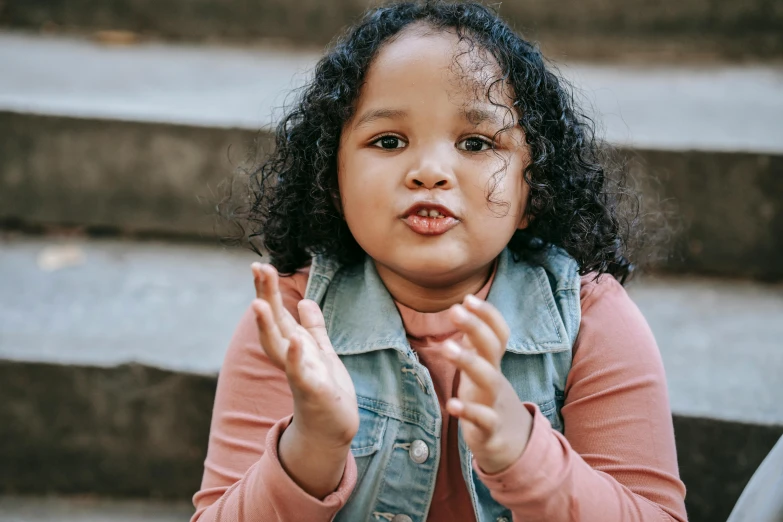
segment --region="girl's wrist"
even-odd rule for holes
[[[297,422],[297,413],[295,412],[294,416],[286,431],[292,431],[291,435],[300,443],[311,451],[317,451],[325,455],[343,456],[348,454],[355,433],[351,432],[342,433],[339,437],[331,437],[327,436],[328,431],[323,429],[309,428],[301,423]]]
[[[321,499],[332,493],[338,488],[341,481],[350,449],[350,444],[343,447],[331,445],[324,445],[303,436],[292,422],[282,433],[278,445],[278,453],[281,466],[296,484],[313,497]]]
[[[505,471],[511,467],[515,463],[519,460],[524,452],[526,445],[526,440],[525,444],[521,446],[521,450],[519,447],[515,448],[507,447],[504,455],[499,455],[495,458],[485,458],[483,462],[476,457],[476,461],[481,471],[487,475],[496,475]]]
[[[510,428],[506,430],[509,436],[503,438],[509,442],[502,442],[498,444],[498,452],[480,457],[474,455],[476,462],[483,473],[490,475],[495,475],[503,472],[515,464],[522,456],[529,442],[530,437],[532,433],[533,421],[533,417],[522,402],[519,402],[518,414],[512,416],[515,420]]]

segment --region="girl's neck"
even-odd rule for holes
[[[394,300],[414,310],[425,313],[430,313],[442,311],[457,303],[461,303],[466,295],[475,294],[485,285],[491,276],[495,265],[495,259],[492,262],[458,281],[441,287],[425,286],[409,280],[385,266],[375,261],[376,269],[381,279]]]

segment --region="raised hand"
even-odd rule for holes
[[[316,496],[327,494],[337,486],[333,477],[323,483],[319,480],[319,464],[329,476],[328,471],[339,472],[336,476],[338,483],[351,442],[359,427],[358,409],[355,391],[350,375],[335,352],[328,337],[323,316],[317,303],[308,299],[298,302],[299,324],[284,306],[279,289],[279,277],[275,268],[269,264],[253,263],[252,268],[257,297],[252,304],[258,326],[261,345],[272,362],[286,373],[294,402],[294,415],[280,442],[280,462],[300,485]]]
[[[469,294],[462,304],[453,305],[449,317],[465,335],[461,343],[450,340],[444,344],[444,354],[461,372],[457,396],[449,400],[446,406],[449,413],[462,419],[462,433],[480,468],[490,474],[499,472],[507,468],[519,458],[526,447],[532,425],[532,418],[501,371],[500,364],[509,336],[509,328],[499,311],[488,303]]]

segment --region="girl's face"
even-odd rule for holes
[[[341,136],[338,158],[338,181],[345,220],[355,239],[381,269],[422,287],[440,288],[459,283],[488,268],[518,228],[526,227],[525,212],[528,188],[522,177],[528,158],[522,130],[516,125],[496,136],[496,132],[516,121],[517,115],[510,110],[512,100],[500,81],[491,93],[493,105],[487,97],[488,78],[498,73],[494,61],[478,68],[479,50],[469,54],[454,34],[442,32],[433,34],[410,29],[381,50],[366,75],[353,119],[346,124]],[[447,217],[429,217],[435,209]],[[428,217],[418,215],[423,210],[428,211]]]

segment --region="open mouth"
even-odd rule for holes
[[[422,217],[426,217],[438,219],[448,217],[436,209],[429,209],[423,208],[418,211],[415,215]]]
[[[440,205],[434,205],[420,204],[410,208],[403,220],[413,231],[421,235],[430,236],[440,235],[445,233],[453,228],[461,222],[454,217],[448,209]]]

